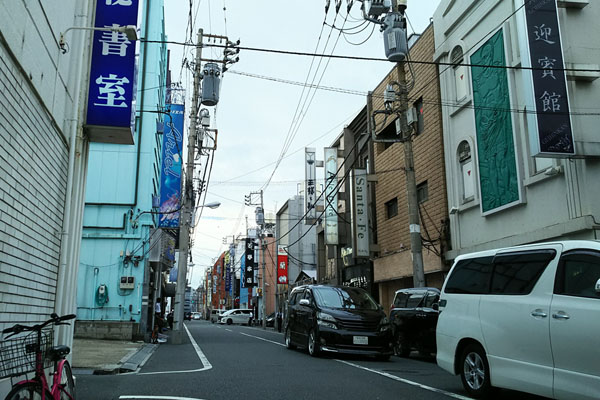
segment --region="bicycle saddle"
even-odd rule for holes
[[[67,355],[70,353],[70,349],[68,346],[64,345],[60,345],[58,346],[54,346],[50,348],[47,354],[47,358],[53,361],[58,361],[62,359]]]

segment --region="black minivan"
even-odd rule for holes
[[[311,356],[316,356],[321,352],[354,354],[359,355],[373,355],[383,360],[387,360],[393,353],[392,333],[389,321],[381,306],[363,289],[355,287],[316,285],[305,285],[293,289],[288,300],[286,318],[284,326],[286,347],[291,350],[297,346],[306,347]]]
[[[421,287],[419,288],[409,288],[397,290],[395,293],[394,299],[390,309],[390,319],[394,336],[394,351],[397,356],[407,357],[413,349],[418,350],[421,355],[429,355],[436,352],[436,329],[439,312],[439,308],[438,304],[440,296],[440,290],[432,287]]]

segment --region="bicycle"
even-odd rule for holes
[[[70,347],[63,345],[53,346],[53,336],[54,328],[47,325],[69,325],[65,321],[77,317],[72,314],[60,317],[53,312],[50,319],[43,323],[31,326],[17,324],[2,331],[2,339],[0,343],[0,378],[19,376],[34,372],[34,378],[22,380],[12,385],[12,389],[4,400],[75,400],[75,386],[71,368],[69,363],[65,358],[70,352]],[[53,367],[51,374],[53,378],[52,387],[48,386],[45,369]],[[9,335],[4,338],[5,333]]]

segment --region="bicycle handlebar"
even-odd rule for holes
[[[20,325],[22,324],[17,324],[11,327],[2,330],[3,334],[9,333],[16,334],[26,331],[36,331],[40,330],[46,326],[50,324],[61,324],[62,321],[70,320],[76,318],[76,314],[70,314],[59,317],[56,313],[52,313],[50,319],[43,323],[30,326]]]

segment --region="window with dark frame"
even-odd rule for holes
[[[397,198],[395,198],[385,203],[385,206],[387,219],[389,219],[393,217],[398,215],[398,203]]]
[[[424,132],[423,103],[423,99],[422,97],[412,104],[415,107],[416,111],[417,120],[415,124],[415,135],[418,135]]]
[[[426,180],[418,185],[417,186],[417,199],[419,204],[423,203],[428,200],[428,185]]]

